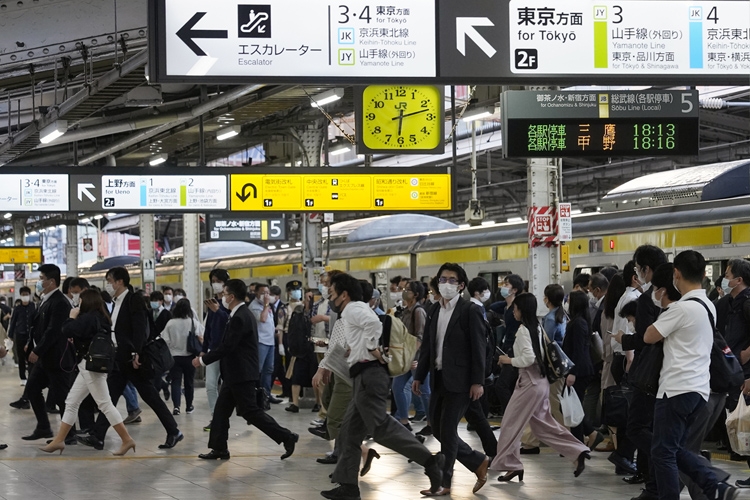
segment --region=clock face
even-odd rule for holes
[[[438,88],[432,86],[385,85],[368,86],[363,90],[362,105],[362,139],[365,147],[374,150],[389,150],[400,151],[418,150],[422,151],[436,149],[442,145],[443,117],[443,101],[442,94]]]

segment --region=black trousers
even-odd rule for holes
[[[430,423],[435,437],[441,444],[441,451],[445,456],[445,466],[443,470],[443,487],[450,487],[456,459],[471,472],[475,472],[481,465],[485,458],[484,454],[474,450],[458,436],[458,424],[469,408],[471,401],[468,390],[462,393],[447,392],[443,383],[441,371],[434,371],[435,380],[430,402]]]
[[[95,424],[95,414],[98,410],[98,406],[92,396],[89,394],[82,402],[79,408],[78,417],[78,422],[82,430],[92,430]]]
[[[291,397],[291,381],[286,378],[286,373],[288,366],[288,360],[291,359],[288,355],[286,365],[283,358],[280,353],[278,339],[276,339],[275,350],[274,371],[272,381],[278,379],[282,386],[282,396]]]
[[[464,416],[468,424],[472,426],[477,433],[481,441],[484,454],[493,457],[497,454],[497,440],[486,417],[486,414],[480,400],[475,401],[471,401]]]
[[[153,384],[152,374],[143,369],[134,369],[131,362],[122,363],[117,362],[115,371],[109,374],[107,382],[112,401],[116,406],[128,382],[132,383],[143,400],[156,414],[166,431],[168,435],[175,435],[180,431],[171,413],[164,402],[160,397]],[[105,415],[100,412],[91,434],[103,442],[110,425]]]
[[[211,424],[211,428],[209,436],[208,447],[217,451],[226,451],[228,447],[228,434],[230,426],[229,421],[235,409],[240,417],[244,418],[249,425],[253,425],[278,444],[287,440],[291,435],[291,431],[281,426],[257,404],[256,387],[259,381],[248,381],[234,384],[223,383],[219,392]]]
[[[194,392],[194,381],[196,369],[191,363],[195,356],[190,355],[188,356],[173,356],[174,364],[168,373],[171,380],[171,396],[175,408],[179,408],[181,401],[181,390],[183,375],[184,377],[184,384],[186,408],[193,406]]]
[[[585,412],[583,420],[578,426],[571,428],[571,433],[582,442],[585,443],[585,436],[589,435],[594,431],[594,427],[592,423],[592,417]],[[587,390],[595,376],[588,376],[586,377],[577,377],[575,382],[573,388],[577,395],[583,406]]]
[[[58,369],[50,369],[43,366],[44,362],[40,361],[34,364],[28,379],[25,391],[26,396],[29,400],[35,415],[37,422],[36,430],[45,431],[51,429],[46,407],[45,399],[42,393],[44,388],[49,388],[48,399],[51,405],[58,407],[63,414],[65,406],[65,400],[72,385],[72,381],[75,373],[71,374]]]
[[[651,448],[653,437],[653,426],[655,402],[655,397],[648,394],[638,389],[634,389],[634,393],[629,408],[627,428],[627,435],[638,450],[637,461],[637,467],[639,472],[647,475],[648,478],[645,485],[648,492],[656,494],[657,490],[656,481],[654,475],[653,465],[651,462]]]
[[[14,339],[14,343],[13,348],[15,352],[15,357],[18,364],[19,376],[21,380],[27,380],[27,354],[24,350],[25,345],[28,341],[28,335],[16,335]],[[30,367],[28,371],[30,372]]]

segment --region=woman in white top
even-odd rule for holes
[[[524,472],[520,456],[521,436],[527,423],[536,437],[576,464],[574,475],[578,477],[585,468],[584,460],[590,459],[589,448],[573,436],[568,429],[559,424],[551,415],[548,398],[549,394],[549,383],[547,378],[541,330],[536,316],[537,306],[536,298],[531,293],[524,293],[517,296],[512,305],[514,318],[522,323],[518,330],[513,347],[514,357],[500,356],[498,364],[509,364],[520,369],[515,389],[504,414],[503,424],[498,441],[497,454],[489,469],[508,472],[497,480],[508,481],[517,476],[522,480]]]
[[[202,344],[204,326],[195,319],[189,300],[184,298],[177,303],[172,311],[173,318],[167,324],[161,334],[167,344],[174,359],[174,364],[168,373],[171,381],[171,395],[174,406],[173,415],[180,415],[182,377],[184,376],[184,390],[186,406],[186,413],[191,414],[194,409],[193,404],[195,367],[191,364],[195,355],[188,351],[187,346],[189,333],[192,329]]]

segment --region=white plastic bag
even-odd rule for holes
[[[736,408],[733,412],[729,413],[726,422],[730,445],[733,451],[738,454],[745,455],[750,454],[750,406],[745,402],[745,398],[741,396]]]
[[[580,401],[575,391],[569,385],[563,389],[560,399],[561,410],[564,418],[564,425],[568,427],[576,427],[583,421],[584,415],[584,411]]]

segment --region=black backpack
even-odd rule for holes
[[[191,317],[191,325],[190,330],[187,337],[187,342],[186,349],[191,355],[198,356],[202,351],[202,345],[197,336],[195,332],[195,321]]]
[[[310,320],[304,312],[294,311],[289,321],[287,337],[287,346],[289,354],[298,358],[303,358],[314,352],[314,347],[310,340],[311,327],[312,327]]]
[[[87,354],[83,357],[86,361],[85,368],[89,371],[100,373],[110,373],[114,365],[116,348],[113,342],[110,329],[101,325],[99,329],[92,339]]]

